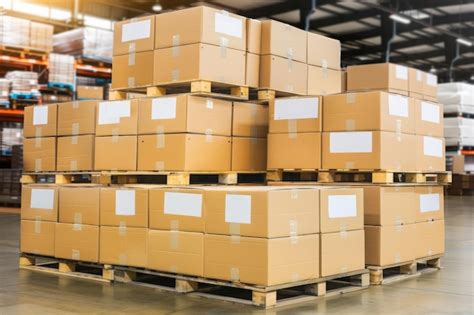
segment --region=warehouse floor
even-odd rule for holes
[[[123,285],[110,285],[49,275],[18,269],[19,215],[10,213],[0,213],[0,314],[48,314],[85,313],[93,314],[118,313],[189,314],[208,313],[212,314],[231,313],[265,313],[250,307],[169,293],[155,292],[153,289]],[[367,290],[326,299],[321,299],[293,307],[267,311],[270,314],[318,313],[357,314],[372,314],[443,313],[470,314],[474,312],[474,197],[448,197],[446,204],[446,254],[443,263],[444,269],[439,272],[425,275],[420,278],[380,287],[372,287]]]

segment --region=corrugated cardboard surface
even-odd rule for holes
[[[96,136],[107,136],[130,135],[136,135],[138,128],[138,107],[139,99],[130,99],[132,100],[109,101],[99,102],[97,108],[96,131]],[[119,115],[119,117],[114,117],[115,113],[114,112],[118,110],[123,106],[129,109],[127,114],[130,114],[126,116]],[[118,121],[118,123],[114,123],[111,121]],[[113,109],[115,105],[118,109]]]
[[[233,103],[232,126],[232,135],[242,137],[252,137],[265,138],[267,137],[269,120],[268,111],[268,106],[253,103],[235,102]]]
[[[129,171],[137,170],[137,136],[114,136],[110,137],[95,137],[95,152],[94,166],[95,170],[131,170]]]
[[[141,87],[153,84],[153,69],[154,57],[153,51],[146,51],[123,55],[113,57],[112,78],[112,89],[126,88]]]
[[[258,88],[259,86],[260,64],[260,55],[255,54],[246,52],[246,74],[245,85],[250,87],[253,88]]]
[[[100,222],[101,226],[139,227],[148,227],[148,189],[137,187],[128,187],[123,186],[119,187],[104,187],[100,189]],[[127,207],[129,202],[132,207]]]
[[[51,222],[40,221],[26,220],[21,220],[20,250],[20,252],[25,253],[29,253],[48,256],[54,256],[55,242],[55,224],[57,223]]]
[[[122,21],[118,21],[114,22],[114,33],[113,54],[114,56],[118,55],[122,55],[134,52],[138,52],[152,50],[154,49],[154,42],[155,38],[154,34],[155,30],[155,15],[148,15],[150,16],[138,17],[130,20]],[[134,28],[134,26],[129,24],[146,21],[149,20],[149,36],[140,36],[140,39],[122,42],[122,31],[124,26],[130,28]]]
[[[445,251],[445,231],[444,220],[435,220],[437,221],[432,221],[420,223],[416,223],[416,243],[417,247],[415,255],[415,258],[422,258],[434,255],[443,254]]]
[[[409,92],[419,94],[423,94],[423,80],[425,75],[423,71],[417,69],[411,68],[409,68]]]
[[[96,116],[96,108],[99,101],[91,100],[85,100],[81,101],[78,101],[62,103],[58,105],[58,136],[67,136],[89,134],[95,134]]]
[[[321,168],[321,133],[317,132],[318,133],[297,133],[269,134],[268,138],[267,169],[300,169],[304,168],[311,169],[317,169]]]
[[[149,269],[181,274],[197,276],[203,276],[204,272],[204,233],[169,231],[149,230],[148,233],[147,268]]]
[[[59,222],[64,223],[70,223],[94,225],[99,225],[100,190],[100,187],[95,187],[91,186],[87,187],[81,186],[72,186],[61,186],[59,189]]]
[[[439,103],[429,102],[416,99],[415,102],[415,110],[416,116],[415,125],[415,133],[418,135],[424,135],[438,137],[443,137],[444,131],[443,105]],[[423,106],[427,106],[430,108],[437,108],[437,114],[434,114],[435,117],[431,117],[423,119]],[[433,120],[436,120],[436,117],[438,118],[438,122],[434,122]],[[430,121],[429,119],[434,119]]]
[[[341,79],[341,71],[331,69],[323,68],[316,66],[308,65],[308,95],[324,95],[340,93],[342,92]]]
[[[307,33],[300,29],[278,21],[272,20],[265,20],[261,22],[261,55],[273,55],[305,63],[307,62]]]
[[[269,239],[263,238],[239,237],[205,234],[204,239],[204,274],[206,278],[238,281],[244,283],[259,285],[274,285],[319,277],[319,234],[282,238]]]
[[[56,171],[56,138],[52,137],[47,138],[39,138],[23,139],[23,170],[26,171],[38,172],[43,171]]]
[[[272,55],[261,55],[260,62],[259,87],[262,89],[270,89],[279,92],[290,93],[302,95],[307,95],[307,81],[308,67],[305,63],[289,60],[285,58]]]
[[[58,187],[53,185],[39,185],[31,184],[31,185],[22,185],[21,204],[21,220],[30,220],[49,221],[56,222],[58,218]]]
[[[25,138],[42,137],[56,136],[57,132],[57,104],[50,104],[48,105],[40,105],[47,107],[47,113],[39,112],[42,107],[32,106],[26,106],[24,110],[24,126],[23,135]],[[39,116],[35,118],[35,113]]]
[[[438,151],[439,155],[435,156],[426,154],[424,148],[425,136],[415,136],[416,146],[416,151],[415,149],[417,155],[416,160],[416,171],[446,171],[445,152],[445,138],[435,138],[441,141],[440,149],[442,149]]]
[[[247,51],[254,54],[260,54],[261,52],[261,21],[254,19],[249,19],[246,19],[247,31]]]
[[[364,228],[364,193],[362,188],[327,188],[320,190],[320,229],[321,233],[326,233],[343,231],[360,230]]]
[[[57,152],[57,171],[88,171],[93,170],[95,137],[94,135],[83,135],[79,136],[63,137],[58,137]]]
[[[340,65],[341,53],[341,45],[339,40],[334,39],[317,34],[315,33],[309,32],[307,33],[308,55],[308,64],[310,65],[332,69],[337,70],[341,69]]]
[[[347,69],[347,91],[374,90],[388,90],[407,95],[408,89],[408,72],[405,80],[401,75],[398,79],[396,75],[398,65],[386,63],[382,63],[378,64],[373,64],[349,66]]]
[[[104,98],[104,88],[101,86],[78,86],[76,87],[77,93],[77,98],[80,99],[90,99],[103,100]]]
[[[146,268],[147,262],[147,252],[148,228],[138,228],[128,227],[126,228],[101,226],[100,229],[99,262],[106,264],[121,265]]]
[[[291,97],[272,99],[269,102],[269,133],[279,133],[322,132],[322,108],[323,106],[322,97],[314,96],[310,97],[304,96],[299,97]],[[276,120],[275,112],[279,110],[275,107],[290,105],[293,100],[295,106],[299,106],[297,102],[305,102],[306,101],[313,106],[312,109],[316,108],[316,117],[309,118],[285,119],[283,112]],[[308,105],[303,105],[300,117],[306,116],[315,114],[312,110],[308,113]]]
[[[415,222],[423,222],[435,220],[444,220],[444,186],[418,186],[414,188],[415,196],[414,195],[415,202]]]
[[[234,171],[266,171],[267,155],[267,140],[264,138],[236,137],[232,137],[232,147],[231,170]]]
[[[55,257],[59,258],[91,262],[98,262],[99,258],[99,226],[80,224],[56,223],[55,232]]]

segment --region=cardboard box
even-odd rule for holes
[[[322,168],[327,169],[360,169],[412,171],[415,169],[415,159],[413,159],[413,150],[417,141],[416,136],[408,134],[400,134],[392,132],[378,131],[357,131],[355,132],[323,132],[322,137]]]
[[[154,55],[153,51],[146,51],[144,52],[140,52],[117,56],[114,56],[112,62],[112,89],[118,89],[140,87],[148,86],[153,84],[153,71]]]
[[[409,82],[408,68],[404,66],[388,63],[382,63],[378,64],[371,64],[351,66],[347,67],[347,91],[379,90],[383,90],[394,93],[408,95],[408,80]]]
[[[147,228],[122,227],[116,227],[100,226],[99,247],[99,262],[105,264],[119,265],[145,268],[147,265],[147,252],[148,230]]]
[[[261,53],[261,32],[262,34],[261,28],[262,28],[260,20],[252,19],[248,18],[250,19],[246,19],[247,35],[247,45],[246,50],[251,53],[254,54],[260,55]]]
[[[57,171],[89,171],[93,170],[95,137],[94,135],[82,135],[80,136],[62,137],[58,137],[57,152]]]
[[[445,163],[445,142],[444,138],[440,138],[425,136],[415,136],[416,146],[416,152],[417,156],[416,161],[416,171],[445,171],[446,164]]]
[[[26,138],[43,137],[56,136],[57,132],[57,104],[48,104],[50,105],[32,106],[26,106],[24,110],[24,125],[23,136]]]
[[[378,131],[390,131],[414,134],[415,130],[415,104],[412,98],[380,91],[370,91],[366,92],[353,93],[325,96],[324,98],[323,127],[324,131],[367,131],[371,130]]]
[[[101,86],[78,86],[76,87],[77,93],[77,98],[80,100],[103,100],[104,98],[104,88]]]
[[[203,202],[203,190],[198,187],[173,187],[168,186],[149,189],[149,223],[150,229],[155,229],[177,231],[200,232],[204,232],[205,222],[205,218]]]
[[[235,236],[204,234],[204,274],[205,278],[235,281],[243,283],[268,286],[315,278],[319,277],[319,234],[304,235],[297,238],[287,237],[270,239],[264,238],[238,237],[237,242]]]
[[[147,15],[149,16],[137,17],[123,21],[118,21],[114,22],[114,29],[113,54],[114,56],[145,51],[149,51],[154,49],[155,31],[155,15]]]
[[[55,250],[55,224],[57,224],[53,222],[26,220],[21,220],[20,245],[20,252],[41,255],[49,256],[53,257]]]
[[[217,234],[272,238],[319,233],[319,190],[309,187],[298,187],[238,186],[216,187],[205,187],[204,193],[206,221],[205,231],[209,234]]]
[[[95,137],[95,148],[94,152],[95,156],[94,161],[94,170],[121,170],[125,171],[128,170],[133,171],[137,170],[137,136],[113,136],[109,137]]]
[[[261,55],[272,55],[305,63],[307,62],[307,32],[304,31],[294,26],[273,20],[265,20],[261,22]]]
[[[23,170],[28,172],[56,171],[56,137],[48,137],[46,138],[37,138],[23,139]]]
[[[436,103],[420,100],[415,100],[416,115],[415,126],[415,133],[418,135],[423,135],[435,137],[443,137],[444,133],[443,112],[442,104]]]
[[[337,70],[341,69],[340,65],[341,63],[341,45],[339,40],[334,39],[311,32],[307,32],[308,58],[308,64],[310,65]]]
[[[66,102],[58,105],[58,130],[57,132],[58,136],[71,136],[89,134],[95,134],[96,116],[96,109],[98,102],[94,100],[85,100],[81,101]]]
[[[416,224],[405,224],[407,225],[385,226],[365,226],[365,261],[366,265],[379,266],[384,266],[406,262],[416,259],[416,253],[417,243],[416,245],[417,233]]]
[[[345,67],[341,72],[341,93],[346,93],[347,91],[347,70]]]
[[[444,220],[444,186],[417,186],[414,188],[415,196],[415,222],[423,222],[437,220]]]
[[[59,222],[64,223],[69,223],[89,225],[99,225],[100,194],[100,187],[96,186],[89,186],[82,184],[76,185],[61,186],[59,189]]]
[[[232,124],[232,136],[266,138],[268,133],[269,116],[268,115],[268,107],[264,105],[253,103],[235,102],[233,103]]]
[[[234,49],[245,50],[247,41],[246,30],[246,18],[235,14],[212,8],[203,6],[200,6],[191,8],[163,13],[156,16],[155,41],[155,49],[164,48],[199,43],[211,44],[217,46],[224,46]]]
[[[149,230],[148,233],[147,268],[160,271],[202,277],[204,274],[204,234],[202,233],[175,231],[169,231]]]
[[[30,184],[32,185],[22,185],[21,204],[21,219],[25,220],[48,221],[57,222],[58,216],[58,190],[57,186],[39,185]]]
[[[363,189],[359,188],[344,188],[346,187],[328,188],[325,187],[320,190],[320,229],[321,233],[344,232],[355,230],[362,230],[364,226],[364,194]]]
[[[201,80],[210,81],[215,83],[245,86],[246,54],[244,51],[228,48],[222,48],[218,46],[206,44],[192,44],[170,48],[162,48],[154,51],[153,85],[162,85]],[[149,63],[147,67],[151,68]]]
[[[267,155],[267,140],[263,138],[237,137],[232,137],[232,150],[231,167],[231,171],[266,171]]]
[[[271,99],[269,102],[269,132],[272,133],[291,133],[289,134],[308,132],[322,132],[322,97],[287,97],[285,98],[281,98]]]
[[[290,93],[294,94],[303,95],[307,95],[307,84],[308,66],[304,63],[296,61],[290,61],[286,58],[270,55],[263,55],[260,59],[259,89],[267,89],[274,90],[278,92]]]
[[[364,248],[364,229],[361,230],[357,230],[345,232],[325,233],[320,235],[321,242],[320,263],[320,276],[322,277],[365,269]]]
[[[252,88],[258,88],[259,86],[260,64],[260,55],[249,53],[247,51],[246,56],[246,72],[245,85]]]
[[[324,95],[342,93],[341,78],[342,74],[340,70],[327,69],[315,66],[308,65],[308,80],[307,87],[309,95]]]
[[[438,80],[437,76],[431,73],[423,73],[423,88],[422,86],[423,95],[428,97],[429,98],[433,98],[433,101],[436,101],[437,97],[438,89]]]
[[[93,262],[97,263],[99,260],[99,226],[80,224],[57,223],[55,227],[55,257],[60,258],[80,261]]]
[[[100,190],[100,226],[106,226],[133,227],[148,227],[148,189],[141,187],[120,186],[118,187],[102,187]]]
[[[99,102],[97,110],[96,136],[136,135],[138,130],[138,99],[133,99],[131,100],[109,101]]]
[[[415,258],[419,259],[435,255],[444,254],[445,250],[445,231],[444,220],[435,220],[437,221],[432,221],[420,223],[416,223],[416,238],[415,238],[417,247],[416,249]]]
[[[187,134],[169,134],[143,135],[138,137],[138,170],[143,171],[151,171],[155,170],[164,171],[229,171],[231,164],[231,137],[217,136],[185,133]]]
[[[195,133],[231,136],[232,108],[232,102],[223,100],[201,97],[185,94],[180,94],[175,96],[167,96],[156,98],[144,98],[139,100],[139,119],[138,134],[179,133]]]
[[[418,95],[422,95],[423,93],[423,79],[425,74],[423,71],[416,69],[412,68],[408,68],[409,74],[409,87],[408,89],[410,93],[413,93]]]
[[[268,134],[268,141],[267,164],[268,169],[321,169],[321,133],[317,132],[312,133],[306,132],[308,133],[296,133]]]

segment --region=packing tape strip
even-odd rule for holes
[[[169,268],[169,272],[174,273],[178,273],[178,267],[175,265],[171,265]]]
[[[72,249],[71,258],[73,260],[80,260],[80,250],[74,249]]]
[[[346,119],[345,123],[345,127],[346,131],[354,131],[356,128],[356,124],[355,120],[351,119]]]
[[[119,235],[121,236],[125,236],[127,235],[127,231],[126,222],[122,221],[120,221],[119,226]]]
[[[78,169],[78,164],[77,160],[71,160],[70,163],[70,171],[77,171]]]
[[[433,189],[430,185],[428,188],[428,192],[431,194]]]
[[[402,225],[403,223],[402,219],[398,214],[395,219],[395,225]]]
[[[296,133],[297,131],[297,120],[295,119],[289,119],[287,122],[287,132],[291,134],[292,133]]]
[[[211,99],[206,99],[206,107],[207,109],[211,109],[211,111],[214,107],[214,101]]]
[[[71,144],[73,145],[77,145],[78,143],[78,136],[76,135],[72,136],[71,137]]]
[[[404,228],[403,230],[403,225],[397,225],[396,227],[396,231],[400,233],[403,232]]]
[[[136,51],[136,43],[132,42],[133,43],[129,43],[128,48],[128,53],[131,54],[133,53],[133,55]]]
[[[349,161],[345,162],[345,168],[348,169],[354,169],[355,167],[355,163],[352,161]]]
[[[339,234],[340,238],[343,239],[347,239],[348,235],[348,232],[344,230],[345,231],[340,231]]]
[[[41,232],[41,218],[40,216],[36,216],[35,219],[35,226],[34,230],[36,234],[40,234]]]
[[[288,83],[286,87],[287,87],[287,92],[288,92],[292,93],[294,89],[293,84],[289,83]]]
[[[240,224],[238,223],[229,223],[229,234],[231,235],[235,235],[240,236]]]
[[[427,256],[432,256],[433,254],[433,250],[430,248],[429,247],[427,254]]]
[[[165,140],[164,127],[160,125],[156,127],[156,148],[159,149],[165,148]]]
[[[356,102],[356,94],[354,93],[350,93],[346,94],[346,103],[348,104],[352,104]]]
[[[80,123],[72,123],[71,128],[71,132],[73,136],[75,136],[79,135],[80,125]]]
[[[240,241],[240,236],[238,235],[232,235],[230,236],[231,244],[238,244],[236,245],[240,244],[241,240]]]
[[[211,143],[213,140],[213,130],[211,128],[207,128],[209,129],[206,129],[205,134],[205,140],[207,143]]]
[[[171,79],[173,82],[178,81],[179,81],[180,77],[180,70],[178,69],[173,69],[171,72]]]
[[[340,226],[339,230],[342,232],[346,232],[348,230],[347,225],[346,223],[341,223]]]
[[[155,170],[158,171],[164,171],[165,169],[165,162],[163,161],[156,161],[155,164]]]
[[[130,87],[135,87],[135,77],[128,77],[127,82],[127,86]]]
[[[300,276],[299,273],[293,273],[292,272],[291,277],[292,282],[295,282],[300,280]]]
[[[321,60],[321,65],[323,69],[328,69],[328,63],[327,59],[323,58]]]
[[[171,220],[170,223],[170,231],[179,231],[179,221],[177,220]]]
[[[341,273],[344,273],[348,271],[348,269],[347,265],[343,264],[345,265],[342,265],[340,269]]]
[[[119,262],[119,265],[127,265],[128,258],[127,254],[123,253],[122,253],[118,255],[120,256],[118,258]]]
[[[180,35],[178,34],[174,34],[172,37],[172,45],[173,47],[178,46],[180,46]]]
[[[296,189],[291,189],[290,192],[290,198],[293,200],[297,200],[299,197],[299,191]]]
[[[42,127],[35,127],[35,137],[37,138],[41,138],[42,136]]]
[[[170,231],[170,243],[169,245],[171,250],[178,250],[179,246],[179,235],[178,231]]]
[[[178,34],[176,34],[172,36],[172,56],[174,57],[178,57],[180,54],[180,35]]]
[[[82,224],[82,214],[77,212],[75,213],[74,214],[74,224]]]
[[[226,58],[227,56],[227,49],[229,45],[229,41],[228,38],[224,37],[220,37],[220,56],[222,58]]]
[[[240,272],[239,268],[235,267],[231,267],[230,270],[230,279],[233,281],[239,281],[240,279]]]
[[[119,141],[119,132],[118,128],[113,128],[111,134],[112,132],[112,143],[118,143]]]
[[[298,242],[298,222],[295,220],[289,220],[289,230],[290,240],[291,244],[297,244]]]
[[[80,223],[74,223],[73,226],[73,230],[76,231],[82,231],[82,224]]]
[[[35,148],[41,148],[42,146],[42,138],[38,137],[36,137],[35,140]]]
[[[400,253],[395,253],[394,258],[395,263],[397,263],[401,262],[401,257]]]
[[[396,132],[397,134],[401,134],[402,132],[402,121],[399,119],[397,119],[396,122]]]
[[[35,171],[38,172],[42,171],[42,159],[40,158],[36,159],[35,160]]]
[[[72,108],[75,109],[79,109],[80,105],[80,102],[78,101],[73,101],[72,104]]]
[[[135,66],[136,56],[135,52],[131,53],[129,53],[128,58],[128,66]]]

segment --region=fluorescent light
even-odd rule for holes
[[[411,20],[407,18],[397,14],[392,14],[388,17],[390,17],[390,19],[395,20],[397,22],[405,24],[410,24],[411,22]]]
[[[404,11],[399,12],[403,14],[403,15],[411,17],[413,19],[418,20],[425,19],[430,17],[430,15],[425,13],[418,10],[407,10],[405,11]]]
[[[474,44],[470,41],[466,40],[462,38],[457,38],[457,40],[456,38],[457,42],[463,45],[465,45],[470,47]]]
[[[157,3],[152,6],[152,10],[156,12],[162,11],[163,7],[158,3]]]
[[[429,71],[431,73],[436,73],[437,71],[435,67],[433,65]]]

